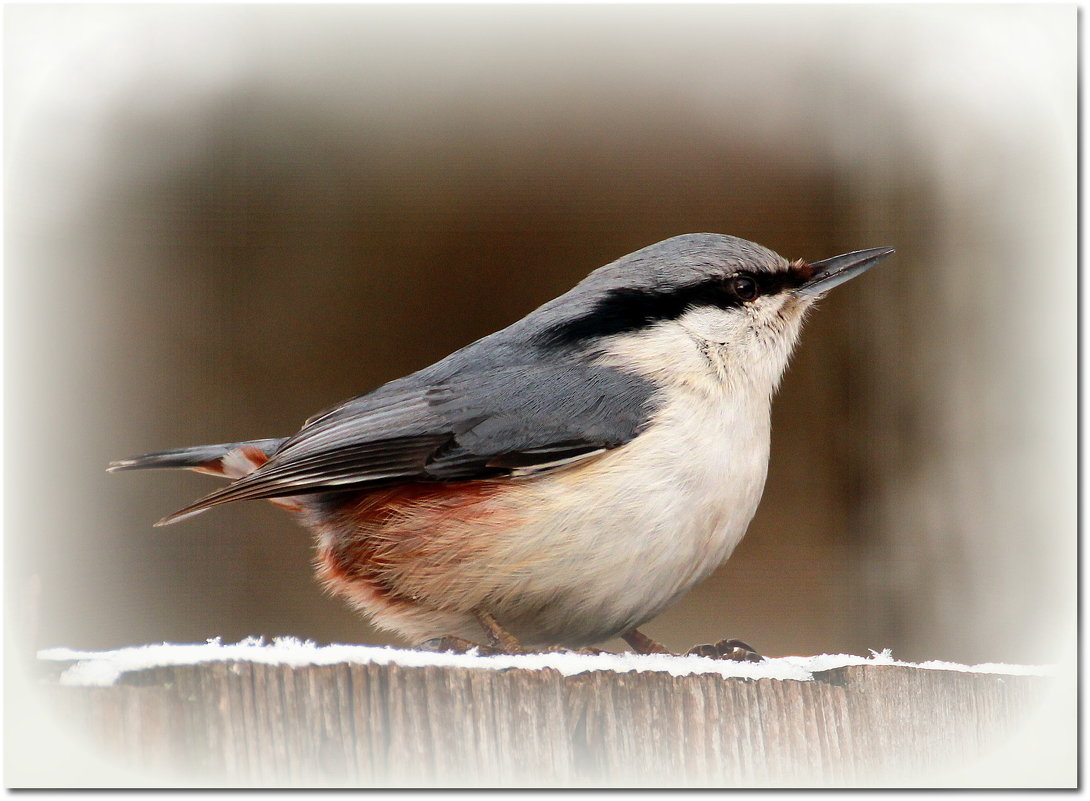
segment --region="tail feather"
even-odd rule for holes
[[[286,439],[280,438],[270,438],[241,442],[193,447],[147,453],[111,462],[107,468],[108,472],[115,472],[127,470],[176,468],[189,469],[223,476],[222,462],[225,456],[234,451],[244,448],[255,448],[267,457],[272,455]]]
[[[168,468],[180,468],[230,479],[237,479],[247,474],[266,462],[287,439],[272,438],[239,442],[185,448],[147,453],[111,462],[107,468],[109,472],[143,469]],[[208,507],[194,504],[154,524],[160,526],[181,520],[199,513]],[[298,507],[289,499],[280,499],[274,502],[292,511],[297,511]]]
[[[150,470],[160,468],[178,468],[237,480],[262,466],[288,439],[277,439],[252,439],[241,442],[224,442],[220,445],[199,445],[194,448],[180,448],[172,450],[160,450],[110,462],[106,470],[112,474],[124,470]],[[190,518],[208,508],[201,500],[158,521],[157,525],[166,525]],[[290,511],[299,511],[299,505],[290,498],[276,498],[272,502]]]

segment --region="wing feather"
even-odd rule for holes
[[[187,517],[209,507],[233,501],[342,490],[395,481],[458,481],[500,476],[524,476],[567,465],[618,446],[634,438],[650,417],[654,387],[643,379],[615,370],[568,362],[524,365],[463,372],[438,385],[408,386],[405,379],[317,415],[273,453],[268,462],[246,476],[165,518],[160,525]]]

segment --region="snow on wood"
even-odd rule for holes
[[[407,667],[437,666],[501,670],[516,668],[529,670],[551,668],[566,676],[598,670],[621,672],[664,672],[674,676],[712,673],[728,678],[812,680],[813,673],[851,665],[893,665],[952,671],[1017,675],[1045,675],[1048,667],[991,663],[971,666],[939,661],[916,664],[894,660],[888,650],[865,657],[847,654],[770,658],[758,663],[715,660],[700,656],[640,655],[631,652],[590,654],[567,651],[487,656],[354,645],[317,646],[313,643],[285,637],[267,643],[255,637],[233,644],[223,644],[216,638],[202,644],[155,644],[105,651],[80,651],[61,647],[39,652],[39,659],[61,663],[75,663],[60,676],[62,685],[109,686],[127,672],[163,667],[240,660],[269,665],[307,666],[340,664],[394,664]]]
[[[250,639],[239,644],[157,645],[95,653],[56,649],[39,653],[43,667],[52,667],[51,695],[63,714],[75,721],[118,763],[148,771],[162,784],[479,786],[896,785],[982,755],[1025,719],[1047,680],[1044,668],[1012,665],[906,664],[885,652],[867,657],[832,655],[771,659],[761,663],[735,663],[692,657],[554,653],[502,656],[454,655],[361,646],[325,646],[283,639],[268,645]]]

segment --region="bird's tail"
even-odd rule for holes
[[[236,479],[250,472],[269,458],[285,440],[272,438],[241,442],[201,446],[153,452],[114,461],[108,465],[107,470],[113,472],[128,470],[169,468],[188,469],[207,474]]]
[[[268,461],[269,457],[287,440],[273,438],[240,442],[201,446],[147,453],[111,462],[106,469],[110,472],[129,470],[166,468],[189,469],[196,472],[235,480],[247,475]],[[203,511],[203,507],[189,511],[187,506],[185,513],[171,515],[158,522],[157,527],[181,520]],[[289,499],[277,499],[278,504],[293,511],[298,509]]]

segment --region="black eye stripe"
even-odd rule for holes
[[[802,283],[791,273],[747,273],[746,275],[754,279],[757,283],[760,290],[760,295],[772,295],[777,294],[787,288],[794,288]]]
[[[755,281],[758,289],[757,296],[772,295],[801,284],[802,280],[793,271],[770,273],[738,272],[667,290],[614,289],[601,298],[590,313],[555,324],[537,336],[540,343],[551,346],[573,345],[593,338],[635,331],[661,321],[677,319],[688,309],[701,306],[712,306],[724,309],[742,307],[747,301],[740,297],[731,284],[736,277],[745,276]]]

